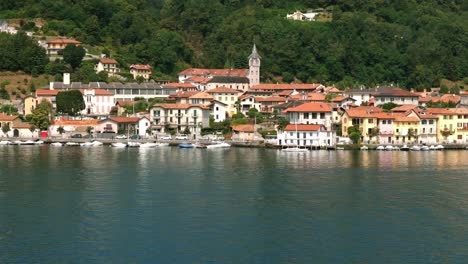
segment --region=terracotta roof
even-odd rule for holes
[[[34,126],[33,124],[25,123],[15,123],[17,124],[13,124],[12,127],[14,129],[30,129],[31,127],[35,127]]]
[[[329,93],[338,93],[343,92],[337,88],[338,87],[331,86],[333,87],[326,87],[325,90],[326,91]]]
[[[190,95],[190,99],[207,99],[211,100],[215,98],[209,94],[205,92],[199,92],[195,94],[191,96]]]
[[[422,119],[438,119],[439,117],[435,115],[431,115],[433,114],[427,112],[420,109],[414,109],[413,111]]]
[[[440,100],[443,102],[448,103],[448,102],[459,103],[461,99],[462,98],[458,95],[452,94],[445,94],[443,95],[442,95]]]
[[[348,99],[349,100],[356,101],[356,100],[350,97],[342,96],[338,96],[334,98],[333,97],[332,102],[341,102]]]
[[[59,39],[53,39],[47,40],[47,43],[54,44],[81,44],[81,42],[73,39],[61,38],[57,38]]]
[[[97,96],[110,96],[114,95],[113,93],[103,89],[98,89],[90,88],[85,90],[94,90],[94,94]],[[80,91],[83,95],[84,93],[84,89],[80,89]]]
[[[167,83],[169,84],[165,84],[164,87],[168,87],[185,88],[195,88],[197,87],[190,83]]]
[[[286,102],[286,98],[282,97],[255,97],[255,101],[260,102]]]
[[[222,86],[217,88],[216,88],[206,91],[208,93],[235,93],[235,94],[239,93],[239,91],[226,87]]]
[[[375,114],[381,112],[374,112],[363,110],[352,108],[354,109],[348,109],[344,112],[350,117],[363,118],[375,118],[376,116]]]
[[[89,126],[98,125],[100,120],[93,120],[95,119],[87,120],[65,120],[62,119],[58,120],[54,120],[53,119],[52,124],[57,125],[66,125],[83,126]]]
[[[248,132],[253,133],[254,131],[254,125],[250,124],[246,124],[244,125],[238,125],[232,126],[232,130],[234,131],[241,132]]]
[[[285,112],[332,112],[332,109],[330,105],[325,103],[315,102],[311,102],[309,103],[305,103],[296,107],[286,109]]]
[[[141,118],[135,117],[112,117],[109,119],[118,123],[137,123],[140,119]]]
[[[249,94],[243,94],[237,98],[240,100],[242,100],[249,97],[255,97],[253,95]]]
[[[279,95],[282,96],[287,96],[292,95],[290,94],[294,92],[291,90],[284,90],[280,92]]]
[[[393,89],[388,89],[381,92],[377,93],[374,94],[374,97],[418,97],[418,95],[413,93],[409,91],[404,90],[399,88],[391,88]]]
[[[151,71],[149,70],[151,70],[151,66],[149,65],[148,65],[132,64],[130,67],[130,69],[145,70]]]
[[[373,112],[382,112],[383,110],[383,109],[378,107],[372,106],[359,106],[355,108],[352,109],[359,110],[363,110]]]
[[[315,84],[259,84],[254,86],[249,89],[253,90],[314,90],[320,86],[322,84],[317,84],[313,83]]]
[[[189,68],[179,73],[178,75],[201,75],[222,76],[235,76],[246,77],[248,74],[249,69],[209,69],[193,68]]]
[[[296,124],[298,125],[292,124],[290,124],[285,127],[284,131],[319,131],[322,126],[323,125],[309,124]]]
[[[325,101],[326,96],[325,94],[313,93],[309,93],[307,94],[308,100],[317,101]]]
[[[380,119],[395,119],[397,117],[403,116],[403,114],[401,113],[383,112],[379,112],[377,113],[372,113],[372,116],[377,118]]]
[[[188,98],[199,93],[198,91],[180,91],[178,92],[170,95],[169,98]]]
[[[426,111],[428,113],[438,115],[455,115],[456,113],[452,111],[448,108],[427,108]]]
[[[464,114],[464,115],[468,114],[468,109],[466,108],[450,108],[449,110],[455,113],[460,114]]]
[[[55,90],[41,89],[37,89],[36,92],[36,96],[56,96],[59,91],[60,90]]]
[[[406,112],[406,111],[414,109],[418,107],[419,106],[413,105],[403,105],[395,107],[392,110],[392,112]]]
[[[419,119],[417,117],[401,116],[396,118],[395,117],[395,122],[419,122]]]
[[[160,107],[166,109],[187,109],[193,107],[198,107],[204,109],[209,109],[209,107],[205,105],[197,104],[155,104],[151,107]]]
[[[107,58],[101,58],[99,61],[104,64],[117,64],[117,61],[113,59]]]
[[[13,115],[9,115],[4,113],[0,113],[0,120],[3,121],[12,121],[18,118],[19,118],[19,116]]]
[[[199,76],[191,76],[191,77],[184,80],[184,82],[192,82],[206,84],[210,79],[211,81],[211,78],[207,78]]]

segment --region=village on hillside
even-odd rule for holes
[[[70,82],[70,74],[64,73],[62,82],[53,82],[16,102],[18,115],[0,113],[0,137],[21,138],[86,136],[108,138],[136,135],[140,138],[158,138],[183,134],[190,139],[197,139],[209,134],[223,135],[225,139],[236,141],[263,141],[280,146],[325,147],[334,148],[337,144],[350,143],[383,144],[429,144],[446,143],[467,144],[468,137],[468,93],[452,94],[441,94],[439,89],[429,88],[422,92],[409,91],[393,86],[341,90],[336,87],[313,83],[272,84],[260,82],[262,58],[254,44],[248,60],[249,69],[216,69],[188,68],[178,73],[178,82],[150,80],[153,68],[149,65],[132,64],[129,70],[136,82]],[[40,105],[48,102],[56,111],[61,92],[80,91],[84,105],[71,114],[59,114],[55,111],[49,112],[45,126],[40,127],[22,117],[32,116]],[[40,42],[50,56],[60,55],[67,45],[81,45],[74,39],[57,38]],[[104,73],[114,77],[119,71],[117,60],[101,56],[95,66],[96,73]],[[140,109],[143,101],[148,107]]]

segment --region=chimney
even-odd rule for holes
[[[63,84],[65,85],[69,85],[70,83],[70,73],[64,73],[63,76]]]

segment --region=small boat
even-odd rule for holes
[[[431,149],[427,146],[422,146],[421,149],[421,151],[428,151]]]
[[[85,143],[80,143],[80,146],[83,147],[92,147],[93,145],[93,143],[91,142],[83,142]]]
[[[127,144],[120,142],[115,142],[110,145],[113,147],[122,148],[127,147]]]
[[[444,146],[442,145],[438,145],[434,148],[437,150],[443,150],[444,148]]]
[[[12,143],[9,141],[2,141],[4,140],[0,141],[0,145],[8,145]]]
[[[207,145],[200,143],[195,143],[193,144],[195,148],[207,148]]]
[[[65,146],[79,146],[80,144],[76,142],[69,142],[65,143]]]
[[[10,143],[12,145],[20,145],[24,142],[17,140]]]
[[[385,147],[383,146],[379,146],[375,149],[381,151],[385,150]]]
[[[129,142],[127,143],[128,147],[140,147],[140,143],[138,142]]]
[[[169,146],[169,143],[165,143],[159,142],[160,143],[155,143],[156,145],[156,147],[165,147]]]
[[[93,141],[92,144],[94,146],[101,146],[104,144],[102,142],[98,141]]]
[[[148,143],[144,143],[140,144],[140,148],[153,148],[157,146],[157,143],[147,142]]]
[[[296,153],[305,152],[309,152],[309,150],[304,148],[294,147],[288,147],[283,149],[280,151],[285,152],[298,152]]]
[[[399,149],[402,151],[409,151],[410,149],[406,144],[404,145]]]
[[[389,145],[385,147],[386,152],[387,151],[391,151],[394,150],[393,146]]]
[[[40,145],[44,143],[44,141],[40,140],[36,141],[34,141],[35,146],[36,145]]]
[[[345,150],[345,148],[343,147],[336,147],[336,150]]]
[[[193,148],[194,146],[193,144],[189,143],[181,143],[177,146],[180,148]]]
[[[433,145],[432,144],[429,148],[429,150],[436,150],[436,147]]]
[[[222,148],[229,148],[232,146],[229,144],[224,142],[220,142],[212,145],[208,145],[205,147],[209,149]]]
[[[395,151],[400,151],[400,148],[398,146],[394,146],[393,149]]]
[[[56,147],[61,147],[64,145],[62,143],[58,142],[53,142],[55,143],[51,143],[50,145]]]
[[[409,149],[412,151],[419,151],[422,149],[418,146],[413,146]]]
[[[369,149],[367,146],[363,146],[359,149],[365,151]]]

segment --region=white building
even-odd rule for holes
[[[120,70],[117,66],[117,61],[113,59],[105,58],[101,58],[98,63],[98,64],[95,65],[96,74],[97,73],[104,71],[106,72],[111,76],[119,72],[120,72]]]
[[[209,117],[211,113],[211,108],[205,105],[179,104],[155,104],[150,109],[150,117],[152,121],[152,130],[158,133],[167,133],[166,128],[174,129],[180,132],[188,128],[192,134],[198,134],[201,132],[201,128],[209,126]]]
[[[83,95],[83,98],[85,102],[86,107],[82,112],[82,114],[87,115],[108,115],[115,104],[114,101],[114,94],[103,89],[97,89],[90,88],[86,89],[82,89],[80,90]]]
[[[319,147],[331,147],[335,145],[336,132],[332,130],[328,130],[322,125],[291,124],[285,127],[284,131],[278,131],[277,140],[277,145],[290,146]]]
[[[331,130],[333,122],[332,108],[329,104],[325,103],[312,102],[302,104],[296,107],[289,108],[285,110],[287,119],[289,119],[290,123],[297,124],[310,124],[323,125],[326,129]]]

